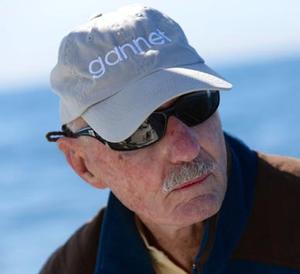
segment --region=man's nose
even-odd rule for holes
[[[194,128],[189,127],[177,118],[173,116],[169,117],[165,136],[164,140],[166,149],[167,149],[168,157],[171,162],[175,164],[179,164],[185,162],[189,162],[196,158],[200,152],[201,147],[197,137],[197,133]]]

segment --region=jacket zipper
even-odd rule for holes
[[[192,274],[197,274],[196,264],[194,263],[192,266]]]
[[[197,269],[197,265],[195,262],[192,266],[192,274],[200,274],[201,273],[201,269]]]

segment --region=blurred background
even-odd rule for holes
[[[0,31],[1,35],[0,52],[0,210],[1,217],[0,226],[0,273],[5,274],[37,273],[51,252],[68,238],[75,229],[94,215],[105,203],[108,192],[92,189],[73,173],[54,144],[47,143],[44,136],[47,131],[59,129],[58,100],[50,91],[48,80],[49,72],[56,63],[58,47],[61,40],[71,29],[83,23],[92,15],[113,10],[119,6],[138,1],[103,1],[87,0],[83,1],[59,0],[46,1],[28,0],[1,0],[0,9]],[[236,0],[218,1],[214,0],[166,1],[142,1],[165,12],[182,26],[190,42],[210,66],[234,84],[234,89],[229,92],[223,92],[220,109],[224,130],[240,138],[252,148],[269,153],[300,157],[300,107],[300,2],[296,0],[264,0],[240,1]]]

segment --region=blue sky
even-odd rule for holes
[[[190,42],[194,46],[209,65],[218,65],[256,61],[257,59],[278,57],[295,54],[300,55],[300,0],[257,0],[247,1],[229,0],[225,1],[207,0],[171,1],[153,0],[141,2],[165,12],[182,26]],[[1,63],[0,70],[0,88],[48,81],[49,72],[56,62],[58,48],[62,37],[75,27],[83,23],[92,15],[109,11],[128,3],[134,3],[138,1],[106,1],[86,0],[82,1],[60,0],[45,1],[31,0],[1,0],[0,9],[0,31],[1,35],[0,52]]]

